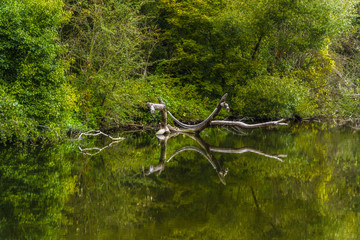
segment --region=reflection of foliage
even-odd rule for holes
[[[325,129],[321,126],[287,126],[271,130],[263,129],[252,130],[241,136],[215,129],[208,129],[201,133],[204,140],[212,145],[228,148],[250,147],[274,154],[284,153],[288,156],[283,162],[269,161],[266,157],[249,153],[239,154],[225,154],[213,152],[223,169],[230,168],[226,179],[227,185],[223,186],[209,162],[197,152],[180,153],[167,163],[166,170],[161,175],[144,176],[145,168],[158,162],[161,148],[156,137],[150,134],[127,134],[125,140],[120,142],[92,157],[79,154],[75,158],[66,154],[67,146],[18,149],[14,147],[0,150],[0,238],[32,239],[51,238],[60,233],[70,239],[77,237],[112,239],[121,235],[123,239],[173,239],[354,239],[359,235],[360,185],[360,171],[357,165],[359,157],[359,134],[343,129]],[[193,139],[180,135],[168,140],[167,149],[169,156],[184,146],[200,147]],[[106,145],[106,138],[91,143],[97,146]],[[71,157],[73,164],[67,161]],[[69,177],[71,169],[73,177]]]
[[[103,239],[120,235],[125,239],[169,239],[353,239],[358,236],[359,210],[359,171],[356,167],[359,149],[357,143],[360,137],[345,130],[324,129],[311,125],[286,127],[271,130],[261,129],[253,130],[243,136],[235,136],[219,130],[207,130],[202,133],[202,138],[211,145],[233,148],[251,147],[275,154],[284,153],[288,155],[284,162],[270,161],[263,156],[246,153],[241,155],[214,153],[222,166],[230,169],[227,178],[227,185],[223,186],[206,159],[196,152],[180,153],[166,164],[166,170],[159,176],[153,175],[144,177],[142,167],[157,163],[160,156],[160,148],[155,137],[144,134],[140,136],[128,135],[125,140],[112,148],[104,150],[100,154],[77,161],[79,165],[75,171],[79,176],[79,192],[73,196],[68,204],[66,215],[69,221],[66,227],[70,237],[74,234],[85,234]],[[169,156],[183,146],[198,146],[193,140],[180,136],[169,139],[167,149]]]
[[[21,149],[14,147],[5,149],[0,149],[0,233],[0,239],[12,238],[21,239],[46,239],[53,235],[56,228],[60,223],[61,219],[61,211],[63,208],[67,193],[73,191],[74,187],[73,179],[69,178],[71,164],[64,158],[64,147],[54,148],[41,147],[37,148],[30,147]]]
[[[124,227],[134,227],[144,221],[146,208],[151,201],[151,196],[147,195],[147,188],[151,181],[143,176],[140,170],[145,163],[154,159],[145,159],[146,154],[151,155],[156,149],[152,140],[147,134],[143,137],[135,135],[128,135],[126,139],[99,153],[93,156],[80,155],[80,159],[76,162],[74,170],[79,175],[79,191],[74,194],[70,200],[65,212],[68,220],[67,224],[67,230],[70,234],[91,234],[89,235],[103,234],[101,230],[108,227],[111,229],[118,230]],[[97,146],[106,145],[106,141],[99,143],[93,143]]]

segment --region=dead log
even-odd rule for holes
[[[239,121],[235,121],[213,120],[220,112],[223,107],[228,111],[231,111],[228,105],[225,101],[228,95],[226,92],[222,97],[213,111],[205,120],[200,123],[194,125],[190,125],[180,122],[171,112],[166,109],[166,105],[162,99],[158,98],[160,104],[150,103],[148,101],[147,105],[150,109],[151,113],[154,114],[156,110],[160,110],[162,115],[160,126],[160,130],[155,134],[160,135],[167,134],[171,132],[197,133],[201,132],[203,130],[208,127],[213,126],[233,126],[250,129],[256,128],[260,128],[270,126],[287,125],[286,120],[282,119],[277,121],[272,121],[254,124],[247,124],[243,122]],[[174,127],[167,124],[167,112],[173,120],[179,127]]]
[[[229,112],[230,110],[228,105],[225,101],[228,94],[227,93],[223,95],[223,96],[218,103],[216,107],[213,112],[209,115],[209,117],[200,123],[198,124],[192,125],[188,125],[183,123],[178,120],[168,111],[169,114],[176,124],[177,123],[180,127],[179,131],[184,132],[200,132],[204,129],[210,126],[211,121],[218,115],[222,108],[226,108]]]

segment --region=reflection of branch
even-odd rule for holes
[[[226,148],[210,147],[210,150],[213,152],[226,153],[233,153],[242,154],[247,152],[256,153],[256,154],[264,156],[269,158],[273,158],[282,162],[284,161],[279,157],[285,157],[288,155],[272,155],[261,152],[261,151],[250,148],[242,148],[238,149]]]
[[[162,171],[163,171],[165,167],[166,156],[167,142],[170,137],[174,136],[178,134],[171,134],[169,135],[155,135],[158,137],[160,144],[161,148],[161,152],[159,161],[158,165],[154,166],[150,165],[149,170],[145,175],[149,175],[155,172],[158,172],[157,176],[158,175],[160,175]]]
[[[80,146],[78,147],[81,153],[84,153],[82,154],[92,156],[96,155],[105,149],[113,145],[114,144],[118,143],[121,141],[119,140],[115,141],[114,141],[102,148],[97,147],[87,148],[81,148]],[[94,153],[89,153],[89,151],[93,151],[91,150],[98,150]]]
[[[106,134],[99,130],[91,130],[80,134],[78,138],[78,140],[82,140],[83,138],[82,139],[83,134],[85,136],[94,136],[103,135],[109,138],[114,141],[119,141],[125,139],[121,137],[117,138],[111,137],[110,135]]]
[[[207,159],[216,171],[218,175],[221,182],[225,185],[225,177],[229,169],[222,170],[221,166],[217,159],[213,156],[212,152],[225,153],[235,153],[240,154],[248,152],[255,153],[266,157],[271,158],[278,160],[282,162],[281,157],[286,157],[286,155],[273,155],[265,153],[255,149],[249,148],[239,148],[241,149],[226,148],[212,147],[201,138],[199,134],[181,133],[191,138],[200,145],[200,148],[193,146],[187,146],[183,147],[172,154],[168,160],[166,160],[166,152],[167,142],[169,138],[179,135],[178,131],[177,133],[172,134],[164,136],[165,135],[156,135],[159,139],[161,147],[161,154],[160,159],[158,165],[149,167],[149,171],[145,175],[149,175],[155,172],[159,172],[158,175],[165,169],[165,163],[169,162],[174,157],[182,152],[187,151],[195,151],[199,153]]]
[[[198,148],[199,147],[190,146],[186,146],[176,151],[166,162],[168,162],[174,157],[180,153],[184,151],[194,151],[199,153],[206,158],[213,167],[217,172],[220,180],[224,185],[226,185],[225,178],[228,172],[228,169],[222,170],[220,165],[215,157],[210,153]]]

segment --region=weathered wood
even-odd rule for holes
[[[204,129],[210,126],[210,122],[217,116],[223,107],[227,109],[228,111],[230,110],[228,105],[225,101],[228,95],[227,93],[225,94],[224,94],[218,103],[216,107],[213,112],[209,115],[209,117],[200,123],[199,124],[191,125],[185,124],[181,122],[177,119],[168,111],[167,111],[176,124],[177,123],[180,127],[179,131],[188,132],[200,132]]]
[[[91,130],[80,134],[77,140],[81,140],[83,139],[82,136],[94,136],[103,135],[109,138],[114,141],[119,141],[125,139],[121,137],[117,138],[115,138],[107,134],[106,134],[99,130]]]
[[[161,110],[165,110],[166,108],[165,104],[161,104],[149,103],[149,101],[146,105],[150,108],[150,112],[153,114],[154,114],[156,109]]]
[[[243,122],[239,121],[231,121],[217,120],[211,121],[210,125],[213,126],[235,126],[247,129],[251,129],[264,127],[268,126],[287,125],[287,123],[285,123],[286,119],[282,119],[277,121],[272,121],[254,124],[247,124]]]
[[[243,122],[239,121],[235,121],[213,120],[218,115],[222,108],[224,108],[228,111],[231,111],[228,105],[225,101],[228,95],[226,92],[222,97],[214,110],[205,120],[198,124],[190,125],[180,122],[177,118],[172,115],[171,112],[166,109],[166,105],[163,100],[159,97],[159,104],[151,103],[147,103],[147,105],[150,109],[151,113],[154,113],[156,109],[160,110],[162,115],[160,126],[160,129],[157,133],[157,135],[167,134],[171,132],[197,133],[201,132],[203,130],[208,127],[213,126],[234,126],[247,129],[260,128],[270,126],[287,125],[286,120],[282,119],[277,121],[272,121],[254,124],[247,124]],[[179,127],[179,128],[171,126],[167,124],[167,112],[173,120]]]
[[[166,106],[163,100],[160,97],[158,98],[159,104],[152,103],[148,102],[146,105],[150,108],[150,111],[153,115],[154,114],[156,109],[159,110],[160,110],[162,116],[161,120],[160,127],[159,131],[155,134],[160,135],[161,135],[169,133],[170,131],[167,124],[167,113]]]

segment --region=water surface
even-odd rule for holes
[[[350,128],[332,128],[322,125],[295,125],[261,130],[241,131],[230,129],[207,129],[198,136],[181,134],[158,139],[153,132],[129,133],[113,133],[126,139],[110,145],[109,139],[88,139],[55,147],[29,147],[25,148],[9,147],[1,149],[0,176],[0,239],[325,239],[358,239],[360,218],[360,172],[358,164],[360,151],[359,143],[360,133]]]

